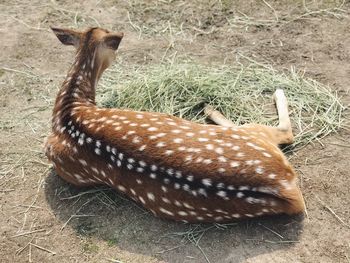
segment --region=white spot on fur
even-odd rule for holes
[[[173,140],[175,143],[179,143],[183,142],[183,139],[182,138],[176,138]]]
[[[272,173],[268,175],[268,178],[273,179],[275,179],[277,175]]]
[[[202,181],[203,185],[207,186],[211,186],[212,184],[211,180],[207,178],[206,179],[202,179]]]
[[[149,200],[154,201],[155,201],[155,197],[153,193],[149,192],[148,194],[147,192],[147,196]]]
[[[170,211],[165,209],[166,208],[160,207],[159,210],[161,212],[168,215],[173,216],[175,215]]]
[[[166,155],[170,155],[174,153],[174,151],[170,150],[166,150],[165,153]]]

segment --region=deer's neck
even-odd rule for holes
[[[67,103],[75,101],[95,103],[95,89],[99,78],[99,74],[101,66],[97,63],[96,53],[96,49],[93,53],[87,53],[80,51],[76,54],[75,60],[69,71],[60,91],[58,97],[63,94],[67,101],[64,101]]]
[[[105,68],[103,64],[99,63],[98,59],[96,55],[97,51],[90,52],[86,52],[78,51],[76,55],[75,60],[68,73],[57,96],[53,112],[53,129],[58,131],[68,122],[72,120],[74,114],[72,114],[75,107],[86,106],[91,107],[95,106],[95,92],[97,83]]]

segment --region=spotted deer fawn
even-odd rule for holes
[[[282,90],[277,90],[274,95],[279,117],[279,125],[275,127],[253,124],[236,126],[208,105],[204,111],[217,125],[203,125],[165,114],[127,110],[100,108],[95,105],[95,88],[103,72],[114,61],[116,52],[124,33],[113,33],[100,28],[91,28],[83,32],[66,29],[51,28],[62,44],[75,46],[77,50],[74,62],[57,96],[53,112],[52,133],[46,141],[46,154],[57,172],[63,179],[77,186],[107,185],[126,195],[159,217],[187,222],[224,222],[242,218],[249,218],[283,213],[288,214],[296,214],[304,211],[304,201],[296,182],[297,175],[279,148],[279,144],[293,143],[293,137],[286,98]]]

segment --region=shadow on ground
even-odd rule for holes
[[[62,221],[62,227],[72,227],[79,235],[88,236],[93,236],[106,241],[109,246],[116,246],[129,252],[153,256],[173,263],[173,259],[183,259],[177,262],[205,262],[205,256],[212,262],[241,262],[247,259],[276,250],[284,250],[296,244],[302,231],[302,217],[291,217],[283,216],[264,218],[235,223],[228,225],[212,225],[208,224],[192,225],[167,221],[156,218],[133,202],[118,194],[113,190],[106,187],[78,188],[66,183],[52,170],[46,180],[45,194],[48,202],[55,215]],[[199,247],[194,245],[198,241]]]

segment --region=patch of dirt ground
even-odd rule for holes
[[[349,168],[350,152],[349,133],[346,122],[342,130],[293,154],[290,159],[300,175],[300,184],[306,200],[308,215],[304,218],[277,217],[238,222],[230,226],[188,225],[157,219],[130,201],[106,188],[78,189],[68,184],[56,176],[47,162],[42,149],[43,142],[50,129],[50,116],[55,96],[73,56],[73,49],[61,45],[49,29],[49,25],[84,28],[95,25],[126,32],[119,53],[120,66],[138,65],[142,66],[184,58],[205,64],[234,64],[248,58],[271,65],[281,71],[287,71],[292,67],[329,86],[343,98],[344,105],[349,105],[350,63],[350,37],[349,2],[312,0],[306,1],[247,0],[235,1],[186,1],[182,0],[164,1],[129,0],[83,1],[27,1],[14,1],[2,0],[0,4],[1,35],[0,48],[0,146],[0,190],[1,262],[296,262],[350,262],[350,183]],[[350,115],[345,110],[345,123]]]

